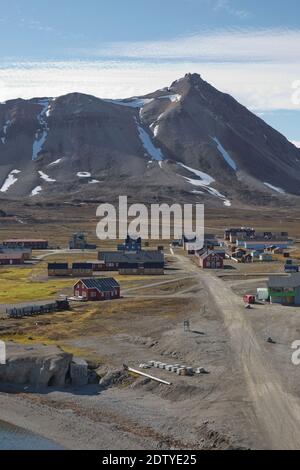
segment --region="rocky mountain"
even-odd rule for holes
[[[119,195],[127,195],[142,202],[158,200],[195,200],[228,207],[239,202],[267,202],[300,194],[300,150],[280,134],[230,96],[220,92],[206,82],[198,74],[188,74],[183,78],[176,81],[169,87],[144,96],[121,100],[104,100],[88,95],[74,93],[56,98],[36,98],[29,100],[15,99],[0,104],[0,198],[27,198],[32,201],[56,199],[62,201],[73,199],[84,200],[110,200]]]

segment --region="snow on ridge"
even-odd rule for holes
[[[78,172],[77,175],[78,177],[83,178],[91,177],[91,173],[87,172]]]
[[[49,164],[48,163],[48,167],[54,166],[55,165],[59,163],[62,159],[63,158],[60,158],[54,161]]]
[[[300,141],[297,141],[293,140],[290,142],[294,144],[292,145],[294,145],[298,148],[300,148]]]
[[[7,192],[7,191],[12,185],[18,181],[18,178],[15,177],[16,174],[20,173],[20,170],[14,169],[16,170],[13,170],[8,174],[6,179],[3,184],[0,190],[2,192]]]
[[[48,176],[48,175],[41,171],[38,171],[39,174],[41,178],[47,182],[56,182],[56,180]]]
[[[217,147],[219,151],[222,155],[224,159],[231,168],[235,171],[237,171],[237,166],[235,162],[230,156],[216,137],[211,137],[211,138],[217,145]]]
[[[150,103],[153,101],[153,98],[133,98],[128,101],[122,100],[105,99],[104,101],[110,103],[122,106],[130,107],[135,108],[141,108]]]
[[[268,188],[273,190],[281,194],[285,194],[285,191],[283,189],[270,184],[271,183],[264,182],[264,185],[268,187]]]
[[[159,96],[158,99],[168,99],[172,102],[180,102],[182,97],[180,94],[172,94],[174,95],[169,95]]]
[[[35,160],[37,158],[43,147],[47,138],[49,129],[46,118],[49,116],[48,110],[50,113],[50,105],[52,98],[39,99],[37,103],[43,108],[37,116],[38,124],[39,122],[39,127],[35,135],[35,139],[33,143],[32,152],[32,160]]]
[[[155,160],[160,161],[164,159],[164,157],[160,149],[154,146],[154,145],[149,135],[139,124],[135,118],[135,120],[138,130],[138,134],[143,146],[150,157]]]
[[[165,114],[165,112],[164,112],[160,114],[157,118],[156,122],[160,121],[164,116]]]
[[[37,195],[42,191],[42,187],[40,186],[38,186],[34,188],[31,192],[31,197]]]

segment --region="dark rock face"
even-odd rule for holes
[[[111,199],[120,194],[132,195],[142,200],[168,199],[173,200],[179,197],[202,198],[216,205],[241,200],[267,200],[271,197],[284,198],[289,194],[300,195],[300,151],[284,137],[230,96],[220,92],[207,83],[198,74],[188,74],[167,88],[142,97],[119,101],[98,99],[92,96],[74,93],[56,98],[37,98],[30,100],[13,100],[0,105],[0,196],[4,198],[29,198],[33,201],[44,199]],[[203,174],[197,174],[191,170],[200,170]]]

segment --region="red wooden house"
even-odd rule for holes
[[[0,265],[17,265],[24,264],[24,261],[25,257],[24,253],[0,253]]]
[[[207,251],[205,252],[200,254],[196,256],[196,261],[199,266],[204,269],[222,269],[224,264],[224,260],[222,256],[218,253],[213,251]]]
[[[89,278],[87,279],[82,279],[78,280],[74,286],[74,296],[84,298],[90,301],[106,300],[120,298],[120,286],[117,281],[113,278]]]

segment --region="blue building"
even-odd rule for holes
[[[120,251],[133,252],[137,252],[141,251],[142,247],[142,242],[141,237],[135,238],[129,236],[128,234],[123,244],[119,244],[117,247],[117,250]]]

